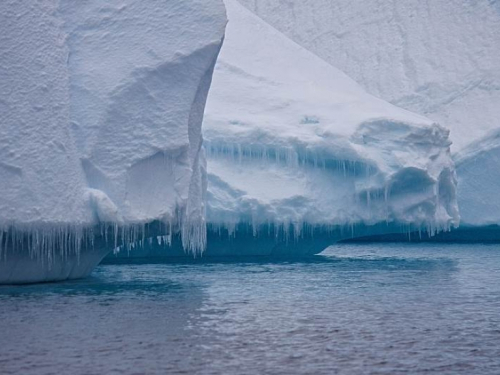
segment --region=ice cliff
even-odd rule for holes
[[[331,239],[351,234],[357,227],[380,228],[376,225],[382,223],[385,231],[419,229],[430,231],[445,230],[458,223],[459,218],[455,198],[455,170],[450,156],[448,131],[426,118],[396,107],[367,93],[349,77],[292,41],[235,1],[225,0],[229,20],[224,44],[217,63],[205,113],[204,133],[208,164],[207,220],[211,231],[237,236],[242,227],[261,237],[280,233],[293,242],[322,228],[326,231],[344,231]]]
[[[463,226],[500,224],[498,131],[500,126],[500,2],[490,0],[467,1],[463,0],[429,1],[408,0],[385,2],[370,0],[361,2],[316,0],[238,0],[243,4],[292,39],[346,73],[364,87],[367,91],[396,105],[426,116],[450,129],[451,149],[457,164],[458,186],[458,201]]]
[[[0,226],[0,282],[28,282],[78,277],[87,274],[116,242],[141,237],[147,223],[159,220],[168,231],[180,231],[183,247],[190,251],[202,251],[206,241],[204,197],[205,191],[205,159],[202,151],[201,122],[214,65],[221,45],[226,21],[224,5],[221,1],[194,0],[147,2],[133,0],[89,1],[50,0],[30,3],[8,0],[0,2]]]

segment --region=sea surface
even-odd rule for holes
[[[203,261],[144,264],[100,265],[88,279],[70,282],[0,288],[0,374],[351,374],[500,374],[500,246],[496,245],[349,244],[330,247],[321,255],[305,259],[288,260],[256,259],[225,259],[217,262]]]

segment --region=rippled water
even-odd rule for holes
[[[298,373],[321,374],[500,374],[500,250],[499,246],[463,245],[380,245],[344,245],[329,248],[324,255],[305,260],[287,261],[241,261],[108,265],[98,267],[91,278],[81,281],[19,287],[0,287],[0,374],[66,374],[194,373],[211,374],[291,374]]]

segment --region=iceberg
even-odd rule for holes
[[[206,245],[206,232],[204,204],[206,169],[202,145],[201,127],[205,103],[215,62],[221,46],[226,22],[223,1],[213,0],[166,1],[155,3],[134,0],[102,2],[95,0],[80,2],[64,0],[38,2],[27,6],[24,2],[10,1],[0,3],[0,31],[2,35],[2,49],[0,53],[0,239],[0,283],[51,281],[85,276],[116,244],[144,238],[153,222],[156,234],[179,233],[185,251],[200,252]]]
[[[480,227],[500,224],[500,201],[497,194],[499,181],[498,137],[500,112],[500,8],[498,1],[458,2],[454,1],[424,2],[406,0],[382,4],[376,1],[366,1],[357,5],[347,0],[336,1],[318,0],[297,1],[239,0],[244,5],[289,37],[326,61],[342,70],[364,87],[367,91],[396,105],[426,116],[450,129],[451,148],[458,177],[457,196],[461,219],[461,231],[444,235],[440,239],[453,240],[457,236],[462,238],[462,229],[479,241],[490,238],[490,232],[481,232]],[[470,230],[474,227],[478,229],[474,235]]]
[[[348,76],[292,41],[234,0],[225,0],[229,20],[224,43],[215,70],[212,85],[207,102],[203,127],[208,170],[207,220],[213,241],[208,241],[207,254],[215,254],[224,249],[224,254],[241,252],[251,236],[261,242],[253,249],[259,254],[290,253],[301,246],[316,254],[338,239],[363,233],[420,230],[434,233],[457,225],[459,221],[456,199],[456,177],[449,147],[448,131],[427,118],[396,107],[367,93]]]
[[[499,127],[500,109],[500,7],[498,1],[481,0],[469,2],[451,0],[428,2],[409,0],[382,3],[372,0],[355,3],[348,0],[333,1],[325,0],[238,0],[263,19],[293,40],[350,76],[370,93],[400,107],[426,116],[451,130],[452,151],[457,152],[475,139],[479,139]]]
[[[458,225],[459,219],[456,198],[456,175],[449,147],[448,131],[431,120],[392,105],[369,94],[342,72],[291,40],[234,0],[224,0],[229,20],[223,46],[216,65],[203,120],[204,147],[206,152],[208,181],[206,203],[208,231],[205,257],[230,256],[296,256],[316,254],[339,240],[366,235],[418,231],[431,235]],[[157,236],[138,246],[109,256],[111,262],[123,257],[185,257],[179,238]]]
[[[223,46],[217,61],[203,121],[204,148],[206,153],[208,182],[206,199],[207,245],[203,257],[234,256],[298,256],[316,254],[339,240],[366,235],[418,231],[431,235],[458,225],[459,219],[456,198],[456,175],[450,152],[449,132],[431,120],[388,103],[369,94],[345,74],[288,38],[234,0],[224,0],[229,20]],[[153,238],[129,251],[121,251],[108,257],[110,262],[120,262],[117,258],[136,257],[140,258],[185,256],[179,237]]]
[[[445,242],[474,243],[480,242],[485,243],[498,243],[500,239],[500,200],[497,195],[500,190],[500,130],[497,129],[489,132],[486,136],[475,140],[453,155],[456,168],[458,182],[457,187],[457,198],[461,218],[460,227],[448,233],[443,233],[427,240]]]

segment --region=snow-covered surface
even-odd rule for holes
[[[61,19],[54,16],[58,1],[35,2],[28,7],[26,3],[12,0],[0,2],[0,32],[1,36],[0,65],[0,228],[10,224],[23,225],[31,223],[77,224],[90,221],[91,217],[84,200],[85,179],[74,140],[70,132],[70,80],[67,65],[69,51],[66,44]]]
[[[455,197],[455,174],[449,151],[448,131],[424,117],[403,110],[370,95],[346,75],[284,36],[234,0],[225,0],[229,20],[224,44],[215,70],[204,119],[204,133],[208,164],[208,186],[207,221],[214,227],[219,226],[231,230],[239,223],[250,223],[256,232],[260,225],[272,224],[287,230],[291,225],[296,236],[306,227],[322,225],[337,226],[371,225],[383,222],[426,228],[431,231],[448,228],[459,221]]]
[[[83,168],[90,190],[88,194],[96,208],[100,220],[122,223],[145,223],[155,219],[180,224],[186,249],[197,251],[205,247],[203,197],[204,193],[205,163],[201,150],[201,125],[205,102],[216,58],[220,48],[226,21],[222,1],[169,1],[156,3],[137,1],[106,3],[105,7],[100,0],[84,2],[65,1],[59,9],[68,35],[70,87],[72,95],[71,127],[78,144]]]
[[[286,35],[344,72],[364,87],[367,91],[396,105],[426,116],[451,130],[450,138],[453,142],[452,151],[457,152],[475,139],[479,139],[500,125],[500,2],[492,0],[443,0],[437,1],[403,0],[382,2],[377,0],[354,1],[347,0],[238,0]]]
[[[145,2],[136,0],[90,1],[51,0],[31,3],[8,0],[0,2],[0,141],[0,248],[18,248],[25,244],[32,248],[31,257],[44,256],[55,248],[79,253],[83,238],[93,237],[91,227],[105,222],[124,227],[160,220],[181,231],[184,249],[199,251],[205,246],[206,237],[203,198],[205,193],[205,162],[201,147],[201,126],[205,102],[214,66],[223,38],[226,21],[224,5],[220,0],[202,0]]]

